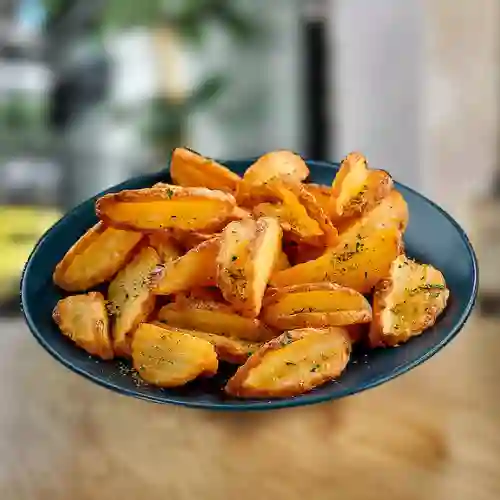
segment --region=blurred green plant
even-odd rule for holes
[[[189,43],[200,45],[204,38],[209,22],[214,22],[224,29],[238,42],[247,42],[258,34],[258,28],[241,13],[233,0],[58,0],[43,0],[47,13],[47,20],[49,24],[57,18],[62,18],[77,2],[87,2],[94,5],[98,14],[91,24],[96,32],[101,35],[139,26],[144,26],[154,29],[165,27],[176,33]],[[209,75],[182,103],[163,95],[153,99],[149,106],[150,122],[146,129],[149,137],[162,154],[168,154],[172,144],[179,144],[181,140],[185,117],[195,110],[212,102],[223,89],[226,84],[225,78],[220,75]]]

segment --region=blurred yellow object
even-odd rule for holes
[[[62,216],[61,212],[54,208],[36,207],[30,207],[0,206],[0,300],[4,299],[13,294],[17,293],[19,278],[24,265],[40,236]]]
[[[60,211],[52,207],[8,206],[0,206],[0,239],[12,238],[12,235],[32,235],[37,239],[63,215]]]

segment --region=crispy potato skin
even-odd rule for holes
[[[253,212],[256,217],[266,216],[278,219],[287,238],[297,242],[304,242],[316,246],[325,246],[325,234],[322,228],[322,224],[314,218],[310,216],[306,208],[299,198],[292,190],[290,184],[286,184],[278,179],[270,182],[266,185],[270,192],[274,193],[279,201],[276,203],[261,203],[254,207]],[[311,201],[312,197],[307,193],[308,200]],[[332,227],[332,231],[337,234],[336,229]],[[305,196],[306,192],[301,193]]]
[[[267,343],[251,356],[245,364],[239,368],[234,376],[228,382],[224,390],[230,395],[241,398],[278,398],[296,396],[307,392],[318,386],[339,376],[345,368],[349,359],[351,348],[350,337],[345,329],[336,327],[326,329],[315,329],[311,328],[286,332]]]
[[[150,276],[150,288],[153,293],[157,295],[168,295],[183,292],[196,287],[210,286],[215,284],[216,266],[215,260],[219,250],[220,242],[220,238],[216,237],[202,243],[190,250],[184,255],[157,268]]]
[[[231,194],[203,188],[161,187],[129,190],[108,194],[96,201],[96,212],[98,217],[108,225],[118,228],[140,231],[148,231],[170,229],[178,229],[188,231],[208,231],[219,228],[224,221],[228,219],[235,207],[235,199]]]
[[[380,281],[376,286],[373,301],[374,318],[370,328],[369,339],[371,347],[399,345],[420,334],[433,325],[446,306],[449,295],[445,280],[441,272],[428,264],[419,264],[402,254],[392,264],[387,278]]]
[[[238,365],[245,363],[249,356],[258,350],[263,344],[260,342],[255,342],[222,335],[194,330],[182,329],[177,330],[205,340],[209,342],[213,345],[219,360]],[[173,325],[162,323],[160,320],[152,323],[162,328],[173,329]]]
[[[278,288],[290,285],[328,281],[353,289],[361,293],[368,293],[380,279],[387,275],[391,262],[403,251],[402,244],[402,236],[399,230],[393,227],[380,229],[364,235],[360,232],[346,233],[342,234],[338,245],[330,249],[318,259],[303,263],[277,273],[271,278],[271,284]]]
[[[148,245],[154,248],[159,256],[162,263],[166,263],[176,259],[181,256],[181,252],[176,243],[169,232],[164,232],[158,231],[148,235]]]
[[[326,328],[332,326],[345,326],[358,323],[369,323],[372,318],[371,306],[364,296],[354,290],[328,282],[287,286],[280,289],[268,289],[263,302],[262,319],[269,325],[281,330],[290,330],[309,327],[314,328]]]
[[[282,234],[280,226],[276,219],[264,217],[254,221],[250,219],[231,223],[224,229],[219,253],[217,257],[217,281],[224,297],[232,306],[235,310],[245,317],[254,318],[258,316],[262,305],[262,299],[270,276],[275,268],[280,255]]]
[[[209,300],[196,299],[179,296],[175,302],[163,306],[158,313],[158,319],[175,327],[202,331],[256,342],[270,340],[279,334],[268,327],[257,318],[246,318],[237,314],[226,304]]]
[[[289,151],[274,151],[261,156],[256,162],[247,169],[238,188],[237,197],[238,203],[247,206],[249,199],[253,198],[258,199],[261,197],[266,198],[270,193],[266,186],[272,179],[279,179],[293,183],[299,183],[308,177],[309,173],[309,169],[303,159],[299,156]],[[249,206],[253,206],[252,201]]]
[[[150,292],[148,280],[150,273],[161,263],[160,258],[157,253],[152,247],[144,246],[127,266],[120,271],[110,285],[108,291],[108,309],[112,317],[112,332],[114,349],[117,356],[130,357],[130,336],[137,326],[148,318],[155,306],[155,296]]]
[[[63,299],[59,300],[53,311],[53,318],[63,334],[72,340],[77,345],[92,355],[97,356],[104,360],[108,360],[113,359],[114,355],[108,325],[108,319],[105,300],[102,294],[97,292],[89,292],[88,294],[82,295],[69,296]]]
[[[342,161],[340,169],[332,184],[332,195],[329,207],[329,213],[334,221],[340,218],[349,218],[357,216],[371,209],[390,192],[393,187],[393,180],[387,172],[380,170],[369,170],[364,156],[358,153],[351,153]]]
[[[303,184],[303,186],[315,199],[325,213],[329,215],[330,211],[330,199],[332,196],[332,190],[330,186],[328,186],[312,183]]]
[[[100,221],[85,233],[68,251],[56,267],[53,274],[53,280],[56,285],[65,290],[71,292],[85,291],[111,279],[129,258],[143,236],[139,233],[119,230],[107,227]]]
[[[176,148],[173,152],[170,167],[170,173],[173,180],[176,184],[185,187],[205,187],[210,189],[219,190],[235,194],[241,179],[237,174],[215,161],[204,157],[196,153],[184,148]]]
[[[327,247],[335,245],[338,240],[338,231],[334,226],[328,214],[328,212],[324,211],[320,203],[316,200],[315,196],[308,191],[303,184],[288,184],[287,187],[297,198],[304,207],[309,217],[317,222],[323,233],[323,245]]]
[[[218,362],[215,350],[211,343],[203,339],[177,330],[146,323],[142,323],[135,331],[132,342],[132,357],[134,366],[141,378],[154,385],[167,388],[182,386],[200,376],[212,376],[217,372]]]

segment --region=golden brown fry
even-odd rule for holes
[[[89,292],[88,294],[72,296],[59,300],[53,312],[53,319],[59,327],[62,333],[90,354],[97,356],[105,360],[113,359],[114,354],[109,333],[108,322],[108,318],[106,310],[106,303],[102,294],[97,292]]]
[[[186,187],[205,187],[211,189],[219,190],[231,193],[235,193],[240,182],[241,178],[235,173],[215,161],[183,148],[176,148],[173,152],[170,167],[170,173],[173,180],[176,184]]]
[[[401,254],[392,264],[387,278],[381,281],[376,287],[373,301],[374,316],[369,335],[370,344],[374,347],[379,346],[394,346],[405,342],[414,336],[420,335],[424,331],[433,325],[446,306],[449,294],[442,272],[427,264],[419,264]]]
[[[252,218],[252,213],[248,210],[247,209],[236,206],[233,211],[230,215],[228,219],[228,221],[234,221],[241,220],[249,218]]]
[[[248,358],[252,354],[258,350],[263,344],[259,342],[249,341],[202,331],[181,329],[176,327],[175,329],[188,334],[205,340],[209,342],[213,345],[219,360],[234,364],[243,364]],[[159,321],[151,323],[162,328],[173,329],[171,325]]]
[[[290,285],[328,281],[351,288],[361,293],[368,293],[377,282],[387,274],[391,263],[402,251],[402,239],[400,231],[395,228],[384,228],[358,238],[356,233],[341,237],[339,244],[335,247],[330,249],[318,259],[300,264],[275,274],[271,280],[271,284],[276,287],[282,287]]]
[[[196,287],[211,286],[215,284],[216,264],[216,257],[218,253],[221,240],[217,237],[204,242],[190,250],[184,255],[159,267],[150,277],[150,286],[153,293],[159,295],[168,295],[186,291]]]
[[[372,208],[382,199],[389,194],[393,186],[392,178],[387,172],[379,170],[369,170],[364,156],[358,153],[350,153],[342,162],[340,169],[335,178],[332,184],[332,194],[329,212],[334,220],[341,218],[348,218],[359,215]]]
[[[157,252],[151,247],[143,247],[129,264],[119,272],[110,285],[108,291],[108,310],[112,318],[112,328],[113,344],[116,355],[126,357],[130,356],[130,336],[140,323],[146,320],[155,307],[155,297],[149,289],[149,275],[161,262]]]
[[[228,394],[242,398],[277,398],[295,396],[309,391],[316,387],[336,378],[343,372],[348,362],[351,349],[351,343],[349,335],[345,329],[336,327],[325,329],[305,329],[286,332],[279,337],[270,341],[249,358],[247,362],[237,370],[236,374],[229,380],[225,389]]]
[[[176,259],[181,255],[180,250],[173,239],[169,233],[165,232],[158,231],[148,235],[148,241],[149,245],[155,249],[159,256],[162,263],[166,263]]]
[[[305,208],[291,191],[283,187],[281,191],[281,195],[284,201],[283,203],[262,203],[255,206],[253,212],[256,217],[269,217],[276,218],[279,222],[286,236],[292,240],[298,242],[303,241],[311,245],[320,246],[324,246],[324,233],[318,222],[309,216]]]
[[[228,305],[214,301],[180,297],[173,303],[168,304],[161,308],[158,314],[158,319],[175,327],[195,330],[252,341],[266,341],[277,336],[277,333],[270,329],[258,319],[242,317],[234,312]]]
[[[218,366],[217,356],[213,345],[204,339],[175,330],[143,322],[134,333],[132,344],[132,352],[133,364],[141,378],[154,385],[162,387],[175,387],[182,386],[200,376],[212,376],[217,372]]]
[[[239,203],[247,203],[249,197],[256,196],[254,197],[265,196],[268,191],[265,185],[274,179],[279,179],[293,183],[299,183],[309,176],[309,170],[303,159],[299,156],[289,151],[274,151],[261,156],[255,163],[248,168],[244,175],[243,179],[238,188],[237,198]]]
[[[290,268],[290,264],[287,256],[285,252],[282,250],[279,254],[276,262],[276,266],[273,272],[277,272],[286,269]]]
[[[308,216],[315,221],[316,221],[324,234],[323,243],[327,247],[335,245],[338,239],[338,232],[332,223],[327,211],[324,211],[322,207],[311,193],[301,184],[288,184],[286,187],[293,193],[305,209]]]
[[[127,190],[102,196],[96,203],[96,212],[99,218],[111,226],[141,231],[149,231],[163,229],[178,229],[186,231],[203,231],[207,232],[221,227],[236,207],[233,195],[219,191],[213,191],[205,188],[155,187],[145,189]]]
[[[68,251],[63,258],[57,265],[53,274],[54,283],[65,290],[71,292],[87,290],[112,278],[128,259],[136,246],[142,238],[142,234],[134,232],[105,227],[103,223],[99,222],[85,233]]]
[[[224,229],[219,253],[217,257],[217,281],[224,297],[233,307],[236,311],[244,316],[252,318],[257,317],[261,308],[263,296],[270,276],[275,267],[281,251],[281,242],[282,232],[277,219],[264,217],[255,221],[248,219],[238,222],[232,222]]]
[[[307,183],[302,186],[315,198],[317,202],[326,214],[329,214],[330,210],[330,199],[332,195],[332,191],[331,186],[327,186],[318,184],[311,183]]]
[[[364,296],[354,290],[327,282],[310,284],[294,285],[278,289],[268,289],[263,304],[262,319],[269,325],[281,330],[291,330],[299,328],[326,328],[332,326],[345,326],[358,323],[369,323],[372,318],[371,306]]]

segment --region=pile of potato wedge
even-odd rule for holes
[[[131,359],[139,376],[147,382],[161,387],[179,387],[199,377],[214,376],[221,361],[239,365],[224,389],[228,395],[241,398],[279,398],[299,395],[340,376],[348,363],[353,344],[359,343],[369,347],[388,347],[400,344],[430,328],[447,305],[449,293],[442,273],[430,265],[415,262],[404,254],[403,236],[409,217],[407,205],[386,171],[370,169],[363,155],[353,152],[344,159],[331,187],[306,182],[310,169],[301,157],[289,151],[273,151],[259,158],[241,177],[217,162],[180,147],[173,152],[170,171],[173,184],[160,183],[146,189],[128,190],[102,196],[96,203],[97,223],[68,250],[53,272],[54,283],[70,294],[58,302],[52,316],[63,334],[92,355],[108,360],[118,357]]]

